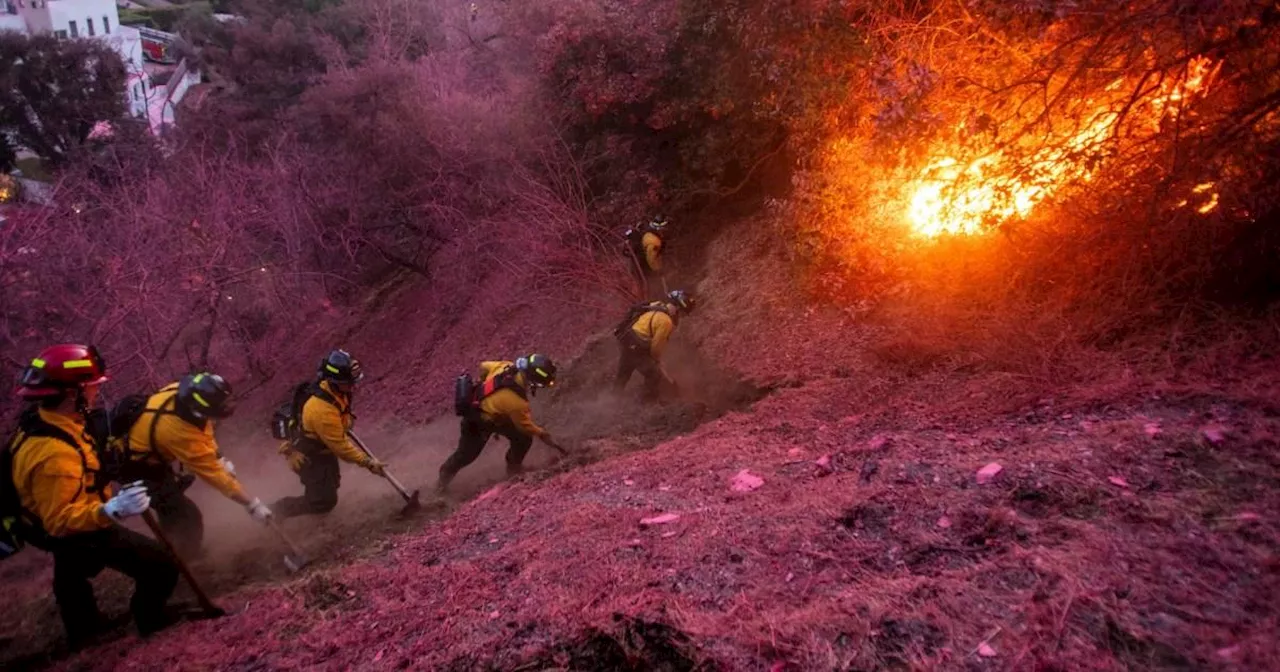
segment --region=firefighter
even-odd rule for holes
[[[23,372],[17,394],[30,403],[22,414],[18,430],[8,447],[13,483],[20,501],[23,536],[28,543],[52,553],[54,596],[72,649],[79,649],[108,625],[97,607],[90,579],[108,567],[129,576],[135,584],[130,610],[141,635],[150,635],[173,622],[164,607],[175,587],[179,571],[163,546],[155,541],[119,525],[122,520],[145,513],[151,503],[144,484],[131,482],[113,496],[108,485],[99,478],[100,463],[85,426],[85,416],[99,396],[99,387],[106,379],[104,362],[93,347],[65,343],[45,349]]]
[[[664,240],[662,236],[668,224],[667,219],[660,215],[655,217],[649,222],[628,230],[625,235],[629,243],[629,250],[632,261],[631,266],[640,288],[640,296],[647,300],[660,300],[665,296],[667,289],[663,266],[663,256]]]
[[[491,436],[496,434],[507,438],[510,444],[506,456],[506,471],[509,478],[523,473],[523,461],[535,437],[552,447],[560,449],[548,431],[533,420],[528,399],[534,389],[553,387],[556,376],[556,365],[546,355],[534,354],[514,361],[485,361],[480,364],[480,383],[475,390],[473,410],[462,418],[460,436],[456,450],[440,468],[437,491],[444,492],[459,471],[476,460]]]
[[[363,377],[360,362],[341,349],[331,351],[319,366],[318,383],[308,386],[306,400],[300,404],[299,435],[297,441],[284,443],[280,450],[305,487],[303,496],[288,497],[278,500],[272,507],[276,516],[286,518],[300,515],[328,513],[336,506],[340,481],[339,459],[363,467],[379,477],[385,475],[385,465],[359,449],[348,435],[355,419],[351,409],[353,388]]]
[[[615,391],[622,392],[634,372],[640,372],[644,379],[644,398],[651,401],[657,399],[663,385],[674,388],[675,384],[663,365],[663,358],[670,336],[677,326],[680,316],[690,314],[696,301],[683,290],[672,290],[667,296],[665,301],[654,302],[633,312],[633,318],[618,334],[620,357],[615,382]]]
[[[162,527],[177,547],[186,554],[199,552],[202,543],[204,526],[202,515],[197,505],[184,493],[191,480],[181,479],[172,467],[175,462],[185,471],[199,477],[226,497],[245,507],[254,520],[265,524],[272,514],[259,498],[250,498],[234,474],[234,466],[220,455],[215,436],[214,420],[230,417],[234,410],[231,387],[220,375],[200,371],[163,388],[147,399],[145,408],[129,432],[121,451],[120,481],[145,481]]]

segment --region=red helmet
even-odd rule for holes
[[[60,396],[70,391],[107,381],[105,363],[95,347],[76,344],[60,344],[44,349],[21,374],[17,392],[20,397],[33,399]]]

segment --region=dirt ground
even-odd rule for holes
[[[363,670],[525,670],[1216,669],[1270,669],[1280,622],[1280,368],[1266,349],[1179,365],[1176,375],[1115,366],[1085,384],[978,369],[890,367],[873,353],[874,328],[854,312],[805,306],[786,279],[776,240],[746,233],[711,245],[699,292],[712,298],[680,328],[670,363],[683,392],[663,405],[642,407],[635,385],[618,397],[608,390],[614,359],[608,338],[547,337],[577,354],[562,365],[563,388],[535,400],[535,416],[574,451],[568,460],[536,445],[528,463],[539,469],[512,483],[501,483],[503,444],[495,443],[460,478],[452,498],[408,520],[396,518],[399,500],[384,482],[357,470],[345,469],[341,503],[330,516],[285,524],[316,562],[300,575],[288,575],[278,560],[280,546],[236,507],[201,491],[210,526],[210,552],[197,569],[231,613],[223,619],[185,623],[142,643],[131,633],[75,657],[59,652],[60,631],[48,591],[48,563],[35,551],[0,568],[13,608],[0,610],[0,659],[6,669]],[[424,422],[412,416],[428,402],[397,397],[396,405],[364,413],[360,432],[406,483],[427,493],[457,436],[453,418]],[[299,488],[281,462],[246,460],[246,483],[266,500]],[[122,611],[125,585],[108,575],[98,580],[104,606]],[[270,453],[272,447],[235,433],[233,456]],[[518,348],[515,338],[495,337],[487,348]],[[408,381],[387,380],[386,389],[412,390]]]

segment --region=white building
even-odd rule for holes
[[[174,109],[191,85],[200,82],[199,74],[182,62],[162,85],[153,83],[155,79],[144,60],[141,37],[138,29],[121,25],[115,0],[0,0],[0,30],[8,29],[30,34],[50,33],[64,39],[94,39],[106,42],[121,55],[128,72],[126,96],[130,115],[147,118],[153,132],[158,133],[173,122]]]

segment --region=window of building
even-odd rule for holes
[[[72,20],[73,21],[69,21],[69,31],[71,37],[78,37],[79,33],[76,21]]]
[[[102,19],[103,29],[104,34],[110,34],[111,31],[109,17],[104,15]]]
[[[95,36],[95,29],[94,24],[92,18],[86,18],[87,32],[89,36]]]
[[[60,39],[66,39],[68,36],[67,31],[63,30],[54,31],[56,37]]]

